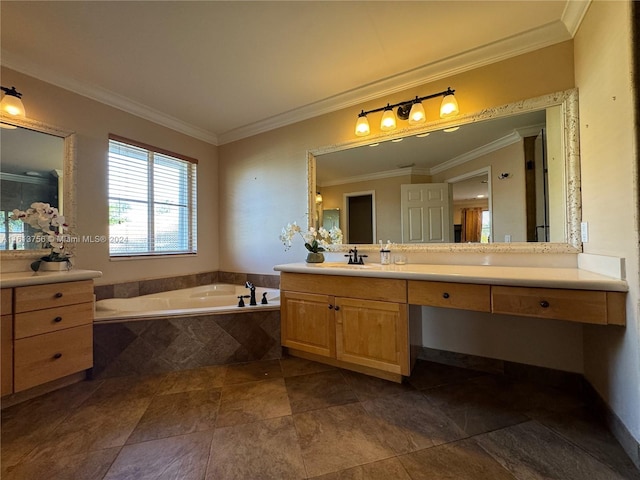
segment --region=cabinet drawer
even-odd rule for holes
[[[490,285],[483,285],[440,282],[417,281],[408,281],[408,304],[441,307],[487,312],[490,312]]]
[[[80,304],[72,305],[61,307],[15,314],[15,338],[18,339],[78,326],[92,323],[93,319],[93,303],[84,303]]]
[[[92,367],[93,361],[93,350],[92,325],[84,325],[82,326],[22,339],[16,340],[14,347],[14,391],[18,392]]]
[[[10,288],[0,289],[1,298],[0,301],[0,315],[8,315],[12,314],[12,289]]]
[[[607,324],[607,292],[597,291],[554,289],[496,286],[495,286],[492,290],[492,313],[517,315],[553,319],[565,320],[595,324]]]
[[[93,301],[93,280],[82,281],[19,287],[15,288],[15,312],[18,313],[28,311],[38,310]]]
[[[406,303],[406,280],[366,277],[368,278],[329,275],[305,274],[282,272],[280,277],[281,283],[280,287],[282,291],[293,291],[336,296],[402,303]]]

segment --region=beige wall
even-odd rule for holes
[[[526,216],[524,154],[523,142],[520,141],[455,167],[448,169],[433,176],[433,182],[443,182],[461,175],[478,170],[487,166],[491,167],[491,189],[493,242],[505,242],[505,235],[511,235],[511,242],[526,242]],[[505,172],[509,174],[508,178],[499,180],[498,175]]]
[[[405,175],[330,186],[319,188],[323,196],[323,208],[340,208],[340,226],[346,237],[348,232],[345,223],[345,213],[344,195],[349,193],[369,191],[375,192],[376,237],[376,243],[381,239],[385,244],[388,240],[394,243],[401,243],[402,236],[401,225],[401,184],[424,183],[429,182],[429,177],[421,175]]]
[[[640,331],[638,307],[640,291],[638,237],[638,172],[637,168],[638,148],[634,134],[634,97],[632,79],[630,2],[595,1],[591,5],[575,38],[576,85],[579,89],[582,195],[583,220],[589,222],[589,242],[583,245],[585,253],[625,257],[626,273],[629,290],[627,301],[627,328],[611,328],[585,327],[585,375],[613,409],[637,441],[640,441]],[[636,462],[640,462],[636,449]]]
[[[77,133],[77,234],[83,236],[108,235],[107,166],[108,144],[108,134],[113,133],[174,152],[198,159],[198,197],[199,213],[198,236],[198,254],[194,256],[157,259],[110,261],[107,243],[82,243],[78,245],[75,263],[77,268],[100,270],[104,276],[96,280],[96,285],[216,270],[218,269],[218,190],[217,178],[218,156],[216,147],[140,118],[3,67],[2,72],[2,84],[15,85],[23,94],[23,100],[29,118],[53,125]],[[29,261],[24,261],[27,270]]]

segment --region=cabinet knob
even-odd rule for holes
[[[548,308],[550,304],[549,303],[548,301],[544,300],[540,302],[540,306],[543,308]]]
[[[334,306],[330,304],[329,303],[328,307],[330,310],[334,308]]]
[[[62,353],[57,353],[53,355],[53,358],[56,359],[60,359],[62,357]]]
[[[335,306],[335,311],[339,311],[340,309],[340,307],[339,306]]]
[[[59,317],[55,317],[53,321],[57,323],[58,323],[62,321],[62,317],[58,316]]]
[[[445,299],[447,299],[451,296],[446,292],[444,293],[443,293],[442,297]]]
[[[61,298],[63,297],[63,293],[62,292],[59,292],[55,293],[54,297],[57,298]]]

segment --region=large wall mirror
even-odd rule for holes
[[[308,171],[310,226],[330,226],[338,224],[343,231],[345,244],[371,245],[389,241],[409,249],[486,251],[580,252],[580,222],[581,218],[577,89],[572,89],[427,124],[310,151],[308,157]]]
[[[34,236],[29,226],[20,221],[11,220],[10,215],[14,209],[25,210],[34,202],[44,202],[56,207],[64,215],[70,231],[75,231],[75,167],[76,157],[74,133],[38,121],[2,116],[0,120],[0,140],[2,144],[0,164],[0,179],[1,183],[0,200],[0,258],[18,258],[39,256],[49,252],[41,244],[29,240]]]

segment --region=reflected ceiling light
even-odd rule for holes
[[[440,109],[440,118],[446,118],[454,116],[459,113],[459,108],[454,95],[455,90],[451,90],[450,86],[447,90],[433,94],[393,104],[388,104],[384,107],[377,108],[367,111],[362,110],[358,117],[355,132],[357,136],[365,136],[369,134],[370,130],[367,115],[373,113],[384,112],[381,120],[380,129],[383,131],[390,131],[396,128],[396,115],[392,110],[397,107],[397,118],[404,120],[408,120],[409,125],[417,125],[426,122],[426,114],[422,102],[431,98],[444,97]]]
[[[0,85],[0,89],[5,93],[0,103],[0,110],[9,115],[19,117],[25,117],[25,109],[21,99],[22,94],[16,90],[14,86],[9,88]]]
[[[317,192],[316,195],[315,200],[316,204],[322,203],[323,202],[323,198],[320,192]]]

